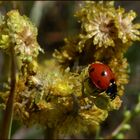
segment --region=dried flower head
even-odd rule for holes
[[[21,16],[17,10],[13,10],[9,12],[8,12],[6,16],[2,18],[1,19],[1,35],[0,46],[2,49],[6,49],[10,48],[12,44],[14,44],[14,48],[16,53],[16,55],[18,55],[22,61],[30,61],[35,58],[36,58],[38,54],[41,49],[38,44],[36,39],[37,33],[37,29],[30,21],[26,16]]]
[[[135,18],[136,17],[136,13],[132,10],[130,12],[126,13],[124,9],[121,8],[117,9],[117,10],[115,18],[115,23],[118,30],[118,38],[120,38],[121,39],[123,43],[125,43],[129,41],[133,41],[140,40],[140,33],[139,28],[140,30],[140,24],[133,24],[132,22]]]
[[[89,38],[93,38],[93,44],[98,46],[99,47],[103,47],[114,46],[114,40],[113,40],[115,35],[114,30],[115,32],[115,27],[113,22],[114,14],[115,10],[113,9],[113,5],[109,3],[108,2],[108,6],[104,3],[96,2],[98,3],[92,2],[91,3],[87,3],[87,4],[83,9],[82,7],[80,12],[79,10],[76,14],[77,17],[80,18],[81,23],[83,25],[81,25],[83,30],[83,34],[81,34],[81,37],[83,37],[83,36],[89,39]],[[81,16],[81,15],[85,15],[86,16]],[[79,16],[80,14],[80,17]]]
[[[33,59],[31,58],[36,58],[38,54],[38,51],[41,50],[38,44],[36,39],[37,35],[37,29],[30,21],[26,16],[21,16],[18,11],[11,11],[7,13],[7,24],[12,43],[15,43],[15,52],[20,56],[23,61],[29,60],[30,61]]]

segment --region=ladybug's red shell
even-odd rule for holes
[[[109,87],[111,82],[115,81],[115,79],[114,75],[109,66],[106,65],[102,63],[94,63],[90,65],[89,70],[89,75],[94,85],[98,88],[102,90],[105,90]]]

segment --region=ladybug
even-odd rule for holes
[[[107,95],[109,95],[112,100],[115,99],[115,98],[117,94],[117,85],[115,83],[115,78],[114,74],[109,66],[106,65],[102,63],[92,63],[89,68],[89,76],[92,82],[95,86],[96,88],[101,90],[102,92],[105,91],[106,91]]]

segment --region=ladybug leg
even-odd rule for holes
[[[74,94],[72,94],[73,102],[72,114],[73,116],[77,116],[79,112],[80,106],[78,102],[77,96]]]
[[[114,94],[110,95],[110,97],[113,101],[114,100],[117,94],[116,93],[112,93]]]

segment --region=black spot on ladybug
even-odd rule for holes
[[[107,72],[106,71],[102,71],[101,76],[106,76],[107,74]]]
[[[96,69],[92,68],[91,68],[89,72],[91,73],[92,72]]]
[[[111,78],[110,83],[114,83],[115,82],[113,78],[112,80]]]

